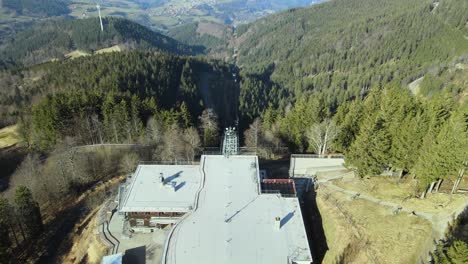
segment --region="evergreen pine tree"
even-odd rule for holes
[[[15,204],[20,220],[25,227],[25,230],[28,236],[32,238],[36,238],[43,230],[43,224],[39,206],[37,202],[33,199],[31,191],[27,187],[23,186],[16,187],[15,196]]]
[[[179,117],[179,121],[182,128],[186,128],[190,127],[191,123],[192,123],[192,119],[186,103],[184,102],[182,102],[181,106],[180,104]]]
[[[446,249],[440,246],[435,254],[433,254],[434,258],[434,264],[463,264],[468,263],[468,245],[465,241],[457,240],[451,245]]]
[[[467,118],[468,114],[467,107],[461,107],[450,117],[450,119],[441,126],[437,135],[433,134],[436,129],[432,129],[427,135],[424,140],[423,146],[418,160],[413,169],[414,174],[418,177],[419,181],[420,187],[424,189],[431,183],[440,179],[452,178],[456,177],[459,169],[463,168],[465,162],[468,156],[468,122]]]
[[[362,119],[363,113],[363,107],[362,102],[358,101],[353,101],[353,102],[345,104],[339,107],[338,111],[334,118],[336,124],[338,124],[338,133],[337,137],[333,143],[333,148],[338,151],[343,153],[347,151],[354,141],[356,137],[359,132],[360,124]]]
[[[370,176],[382,173],[383,170],[388,166],[390,143],[390,139],[383,120],[379,115],[375,116],[370,116],[364,120],[360,133],[346,154],[347,159],[346,163],[357,168],[358,175],[362,177],[368,175]]]
[[[5,198],[0,198],[0,263],[12,263],[12,256],[10,250],[12,243],[10,236],[10,225],[9,223],[11,220],[10,206],[9,205],[8,200],[4,199]]]

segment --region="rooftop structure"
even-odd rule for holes
[[[145,212],[163,210],[169,212],[186,212],[192,209],[196,192],[200,186],[201,176],[198,165],[139,165],[128,188],[120,211],[123,212]]]
[[[239,145],[237,133],[234,128],[226,128],[226,129],[223,140],[222,151],[223,155],[229,156],[230,155],[235,155],[239,154]]]
[[[157,226],[157,224],[163,224],[176,223],[181,216],[193,209],[197,190],[200,188],[201,174],[198,165],[139,165],[137,169],[129,183],[122,192],[119,207],[120,213],[126,213],[130,219],[130,226]]]
[[[312,259],[299,203],[297,198],[286,198],[278,194],[261,194],[258,166],[258,160],[256,156],[232,156],[228,158],[223,156],[203,156],[201,165],[204,173],[204,184],[195,210],[176,225],[170,236],[163,259],[163,263],[173,264],[178,263],[276,263],[280,264],[289,263],[311,263]]]
[[[296,197],[297,193],[295,183],[296,182],[292,179],[263,179],[261,182],[261,187],[262,193],[271,193],[269,194],[275,193],[280,194],[283,196],[292,197]]]

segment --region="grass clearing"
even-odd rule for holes
[[[348,195],[328,189],[324,184],[319,188],[317,201],[321,213],[329,250],[325,256],[324,263],[334,263],[340,259],[347,263],[367,263],[371,262],[386,263],[416,263],[428,244],[432,243],[432,230],[431,223],[421,218],[405,213],[393,215],[389,209],[361,199],[350,200]]]
[[[335,263],[347,246],[355,241],[355,237],[349,225],[344,217],[336,206],[335,206],[330,198],[323,195],[317,195],[317,204],[321,215],[323,227],[327,243],[328,249],[323,260],[323,263]],[[332,199],[335,197],[331,197]]]
[[[368,195],[384,201],[396,203],[404,207],[410,208],[416,211],[437,214],[450,214],[455,210],[465,204],[468,198],[464,195],[451,195],[443,193],[438,193],[428,194],[425,200],[415,197],[417,184],[416,180],[410,179],[405,179],[399,182],[395,178],[375,177],[367,179],[356,178],[351,180],[334,180],[333,184],[347,190],[349,190]]]
[[[0,148],[3,148],[11,146],[16,144],[20,142],[20,138],[17,129],[17,125],[12,125],[14,126],[10,126],[0,129]]]
[[[412,94],[417,95],[419,95],[420,87],[421,82],[423,81],[424,77],[421,77],[412,82],[408,85],[409,88],[412,93]]]
[[[114,46],[102,49],[95,51],[95,54],[101,54],[114,52],[118,52],[122,51],[122,50],[119,45],[116,45]]]
[[[84,51],[78,50],[76,50],[67,54],[65,54],[65,57],[71,59],[73,59],[85,56],[89,56],[90,54]]]

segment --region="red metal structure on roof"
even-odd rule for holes
[[[278,193],[282,195],[283,196],[289,196],[296,197],[297,194],[296,189],[295,183],[293,179],[263,179],[261,183],[262,194],[263,193]]]

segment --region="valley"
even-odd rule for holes
[[[248,254],[259,263],[271,256],[259,252],[278,254],[268,262],[297,258],[314,263],[465,263],[468,259],[467,206],[468,104],[468,3],[463,0],[407,0],[255,1],[227,0],[162,1],[136,0],[100,1],[103,18],[102,31],[94,3],[87,1],[50,0],[35,6],[30,0],[3,0],[0,21],[0,233],[0,263],[86,263],[100,263],[103,256],[118,252],[119,243],[107,232],[117,232],[118,240],[127,239],[119,251],[148,245],[145,252],[148,261],[175,261],[175,256],[207,260],[207,250],[186,237],[185,231],[219,247],[216,257],[229,263],[238,257],[245,262]],[[146,195],[164,195],[159,201],[170,202],[187,189],[196,190],[195,205],[182,209],[190,221],[185,221],[182,212],[154,211],[155,206],[139,211],[122,211],[120,195],[138,175],[138,166],[146,164],[155,176],[166,166],[182,172],[187,164],[196,165],[202,177],[209,168],[207,185],[186,180],[187,174],[162,177],[161,186]],[[238,242],[255,232],[245,232],[249,218],[265,229],[257,234],[259,241],[271,234],[276,252],[264,242],[252,244],[247,255],[236,254],[244,245]],[[196,223],[207,228],[216,220],[216,242],[190,225]],[[248,184],[252,200],[243,204],[238,196]],[[304,158],[309,167],[294,174],[296,158]],[[149,235],[132,233],[154,227],[163,228]],[[248,208],[257,198],[269,205]],[[235,159],[245,159],[237,168]],[[241,214],[245,208],[252,217]]]
[[[4,0],[2,6],[4,7],[0,12],[1,23],[0,34],[10,34],[22,27],[35,21],[41,20],[47,16],[62,16],[67,15],[79,19],[97,17],[96,3],[100,4],[103,15],[120,17],[129,19],[157,31],[166,31],[180,25],[201,21],[210,21],[229,26],[234,26],[253,21],[261,17],[290,8],[305,6],[321,2],[323,0],[299,0],[287,1],[275,0],[271,1],[259,0],[254,1],[238,0],[192,0],[188,1],[182,0],[159,1],[145,0],[101,0],[97,1],[71,0],[57,0],[49,1],[45,7],[34,7],[29,0],[21,0],[17,3],[12,0]]]
[[[212,21],[217,23],[235,26],[239,24],[250,22],[267,15],[293,7],[306,6],[320,1],[301,0],[287,1],[280,1],[276,0],[272,1],[258,0],[254,1],[236,0],[194,0],[186,1],[182,0],[160,1],[155,1],[141,0],[137,1],[125,0],[117,1],[102,1],[100,3],[103,8],[103,15],[122,16],[133,20],[154,29],[167,30],[176,26],[189,23],[201,21]],[[77,17],[82,17],[95,16],[96,12],[93,4],[86,4],[81,1],[73,1],[70,6],[72,11],[71,15]]]

